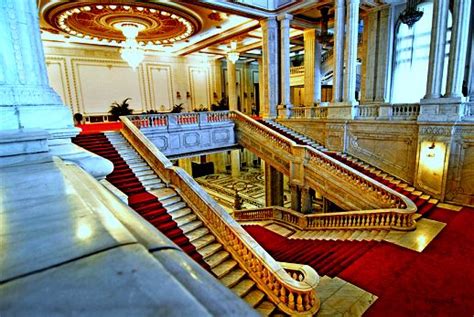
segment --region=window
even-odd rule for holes
[[[422,18],[410,28],[404,24],[400,24],[396,36],[392,88],[392,103],[415,103],[420,101],[424,96],[426,91],[430,45],[432,24],[433,4],[431,1],[420,4],[418,8],[424,12]],[[442,85],[442,91],[444,91],[446,86],[446,78],[448,62],[450,31],[447,32],[446,53],[444,65],[444,73]],[[448,30],[452,25],[451,14],[448,15]]]

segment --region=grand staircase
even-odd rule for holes
[[[417,212],[420,216],[427,216],[431,210],[432,211],[438,202],[438,199],[433,199],[428,195],[416,190],[408,184],[361,160],[346,153],[336,152],[332,152],[327,149],[316,141],[311,138],[281,124],[271,120],[262,120],[259,122],[301,145],[306,145],[317,149],[339,161],[364,174],[411,199],[416,205],[418,209]]]
[[[119,132],[110,132],[105,134],[98,134],[80,135],[73,139],[74,143],[113,162],[115,171],[106,177],[108,181],[127,196],[129,206],[169,238],[191,257],[200,264],[261,314],[266,316],[280,312],[277,308],[257,286],[255,282],[249,276],[223,247],[201,219],[187,205],[175,189],[166,185],[122,136]]]

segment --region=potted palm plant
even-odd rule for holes
[[[111,108],[109,112],[112,116],[114,120],[118,121],[120,116],[124,116],[133,114],[133,109],[128,108],[130,106],[128,102],[132,98],[125,98],[120,104],[117,102],[112,103]]]

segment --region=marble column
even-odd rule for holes
[[[281,69],[280,78],[280,106],[285,107],[287,111],[287,116],[289,110],[293,106],[291,105],[290,86],[290,23],[292,16],[288,14],[284,14],[277,17],[280,24],[280,65]]]
[[[469,100],[470,102],[474,102],[474,31],[471,31],[470,45],[471,45],[469,68],[468,83],[468,92]],[[474,27],[474,16],[472,16],[471,19],[471,25],[473,25]]]
[[[261,57],[259,60],[258,58],[258,66],[259,86],[259,113],[257,113],[257,115],[261,115],[263,112],[264,107],[265,109],[264,102],[265,102],[264,95],[264,86],[263,82],[264,74],[263,61]]]
[[[276,18],[270,18],[265,20],[260,21],[262,32],[262,52],[263,74],[259,81],[262,88],[263,101],[260,105],[260,115],[265,118],[276,118],[277,114],[277,108],[279,92],[279,85],[278,81],[279,73],[278,55],[279,57],[278,34],[278,28]]]
[[[232,177],[240,177],[241,164],[240,155],[240,150],[232,150],[231,153],[231,173]]]
[[[449,0],[434,0],[433,7],[433,17],[431,37],[429,58],[428,71],[426,94],[424,99],[435,99],[441,97],[442,82],[443,76],[446,45],[447,21],[449,12],[448,10]]]
[[[301,189],[301,212],[306,214],[307,213],[311,213],[312,209],[312,198],[310,192],[310,188],[305,186],[304,185]]]
[[[87,152],[71,143],[71,138],[79,134],[79,129],[74,127],[72,115],[70,109],[63,104],[59,96],[49,85],[39,27],[38,9],[34,0],[25,0],[21,1],[0,1],[0,135],[7,133],[10,141],[1,143],[0,153],[3,153],[3,147],[9,147],[23,139],[22,132],[31,135],[33,129],[41,134],[48,133],[48,149],[50,154],[58,156],[65,160],[76,163],[97,178],[102,178],[113,170],[112,163],[100,157]],[[22,154],[28,154],[26,148]],[[21,156],[21,151],[16,154]]]
[[[453,11],[453,23],[451,35],[449,59],[447,80],[446,97],[460,99],[463,97],[462,90],[468,42],[471,1],[463,0],[454,0]]]
[[[322,45],[316,39],[316,29],[305,29],[304,34],[304,105],[308,107],[313,106],[321,102],[321,61]]]
[[[342,101],[343,90],[344,50],[344,39],[345,35],[344,32],[345,28],[344,24],[345,8],[344,0],[335,0],[335,9],[334,32],[334,51],[333,56],[334,61],[333,68],[333,95],[332,102],[337,103]]]
[[[283,206],[284,201],[283,182],[283,174],[281,173],[265,161],[265,200],[266,206]]]
[[[364,30],[364,43],[366,47],[363,63],[363,68],[365,71],[365,76],[362,76],[363,89],[361,89],[361,103],[366,104],[370,103],[383,104],[389,101],[390,90],[391,56],[393,37],[393,12],[391,6],[382,7],[378,10],[370,10],[365,21]]]
[[[227,60],[227,74],[228,90],[229,106],[229,110],[233,111],[234,110],[238,110],[237,105],[237,92],[236,71],[236,65],[233,63],[228,59]]]
[[[301,193],[300,188],[298,185],[292,184],[290,185],[291,199],[291,209],[297,211],[301,211]]]
[[[345,63],[343,98],[343,102],[352,105],[357,103],[355,97],[356,87],[357,65],[358,32],[359,22],[359,8],[360,0],[347,0],[346,32],[345,53],[344,59]]]
[[[222,91],[223,93],[222,84],[222,61],[219,59],[214,61],[212,65],[214,76],[213,75],[214,81],[214,88],[213,93],[217,93],[217,97],[213,94],[212,100],[214,101],[211,103],[216,103],[220,101],[222,97]]]

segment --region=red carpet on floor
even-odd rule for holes
[[[197,262],[206,269],[210,271],[210,267],[204,261],[202,257],[184,234],[177,224],[167,212],[157,197],[149,193],[134,174],[132,170],[103,133],[84,133],[72,139],[74,143],[111,161],[114,165],[114,171],[106,177],[107,180],[128,196],[128,202],[129,206],[176,244],[185,252]]]
[[[446,222],[446,226],[421,254],[387,242],[374,242],[370,245],[358,244],[362,248],[366,247],[367,251],[360,250],[361,254],[351,254],[351,245],[355,241],[342,241],[337,244],[333,241],[307,240],[299,240],[287,239],[264,228],[256,226],[245,226],[246,230],[271,254],[279,261],[303,263],[310,265],[321,275],[337,276],[377,296],[377,300],[363,316],[474,316],[474,232],[474,209],[465,207],[459,212],[437,208],[431,214],[430,218]],[[346,263],[348,257],[356,258]]]
[[[78,125],[76,126],[82,129],[81,135],[82,134],[94,134],[109,131],[118,131],[123,127],[122,122],[105,122],[101,123],[91,123]]]
[[[260,226],[257,225],[253,226],[244,226],[244,228],[263,248],[277,260],[280,261],[306,264],[311,266],[317,270],[320,275],[336,276],[374,246],[377,242],[359,241],[340,241],[318,240],[288,239]]]
[[[474,234],[472,230],[474,226],[474,208],[464,208],[460,212],[438,209],[433,213],[438,217],[448,221],[447,225],[422,253],[409,250],[384,242],[367,253],[350,267],[341,273],[340,277],[380,297],[364,316],[473,316],[474,312]]]

